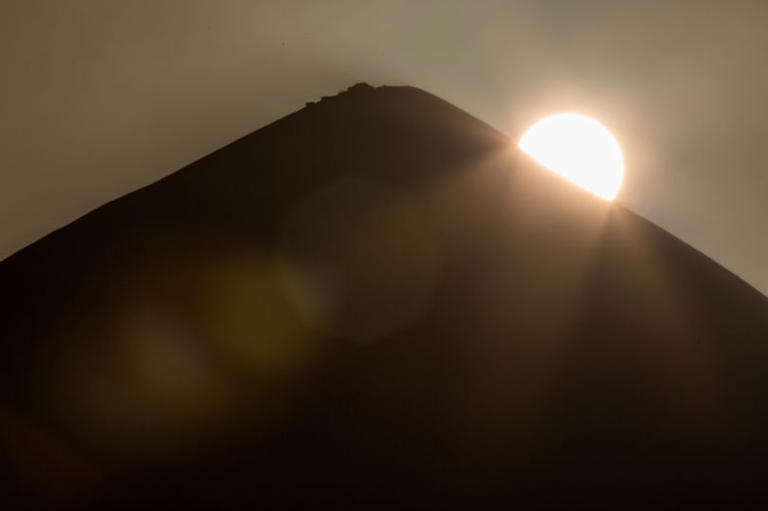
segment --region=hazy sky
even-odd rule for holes
[[[623,147],[628,170],[618,200],[688,242],[768,294],[768,1],[627,1],[529,0],[525,1],[137,0],[0,0],[0,259],[105,202],[162,177],[225,144],[312,101],[363,80],[375,85],[414,85],[442,97],[517,139],[525,127],[541,116],[556,111],[577,111],[597,117],[615,133]]]

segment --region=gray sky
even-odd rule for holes
[[[553,111],[578,111],[596,117],[609,127],[621,142],[628,168],[618,200],[696,247],[768,294],[768,12],[768,1],[628,1],[528,0],[522,1],[204,0],[0,0],[0,259],[105,202],[166,175],[221,146],[312,101],[363,80],[375,85],[414,85],[442,97],[517,139],[528,124]]]

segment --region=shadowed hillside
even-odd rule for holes
[[[725,269],[636,214],[587,194],[537,166],[500,133],[434,96],[409,87],[372,87],[361,84],[277,121],[151,185],[105,205],[0,263],[0,399],[1,478],[11,483],[11,499],[31,506],[112,508],[311,509],[325,503],[346,508],[499,509],[523,508],[609,509],[748,504],[764,498],[763,475],[768,454],[768,300]]]

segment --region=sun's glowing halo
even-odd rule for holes
[[[531,126],[524,134],[518,144],[520,149],[547,168],[581,187],[609,201],[613,200],[621,187],[624,171],[624,162],[619,144],[610,131],[597,121],[584,115],[572,113],[560,113],[543,118]]]

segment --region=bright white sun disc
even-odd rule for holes
[[[592,118],[583,115],[570,113],[562,113],[549,116],[538,121],[527,130],[519,142],[520,149],[547,168],[583,188],[609,201],[614,199],[620,189],[624,172],[624,162],[620,147],[616,139],[607,128]]]

